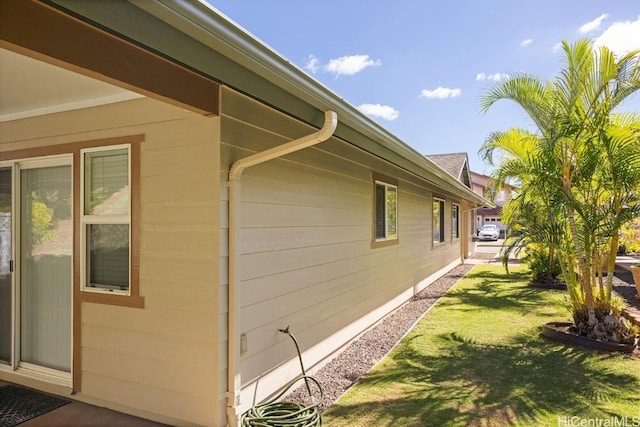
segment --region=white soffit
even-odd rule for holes
[[[142,97],[142,95],[36,60],[5,49],[0,49],[0,122],[4,122],[72,110],[108,104]]]

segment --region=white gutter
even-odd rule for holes
[[[311,134],[241,159],[235,162],[230,169],[228,182],[229,190],[229,272],[228,295],[228,367],[227,408],[228,426],[240,426],[241,415],[238,411],[240,406],[241,379],[240,366],[240,335],[239,331],[240,317],[239,278],[241,257],[239,241],[240,236],[241,190],[241,177],[244,169],[323,142],[332,136],[337,126],[337,114],[333,111],[325,111],[325,120],[322,128]]]
[[[478,204],[486,204],[484,199],[429,159],[408,145],[309,75],[220,12],[209,1],[201,0],[180,1],[172,0],[128,0],[139,8],[164,21],[203,44],[218,52],[316,108],[329,108],[339,114],[341,124],[356,131],[377,144],[389,150],[430,173],[431,177],[420,176],[421,178],[441,188],[462,194],[468,199]]]

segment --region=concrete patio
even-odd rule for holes
[[[112,427],[154,427],[165,426],[165,424],[156,423],[142,418],[136,417],[100,407],[76,401],[72,402],[54,410],[20,424],[21,427]],[[0,381],[0,387],[12,384],[4,381]]]

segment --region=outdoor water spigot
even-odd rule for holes
[[[289,325],[284,329],[278,329],[279,332],[286,334],[290,334],[289,329]]]

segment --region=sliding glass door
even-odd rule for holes
[[[0,163],[0,369],[19,370],[28,375],[63,384],[71,384],[72,340],[72,295],[73,213],[72,156],[57,157],[33,159]]]
[[[18,272],[19,276],[18,296],[19,322],[19,365],[47,368],[58,371],[71,372],[72,263],[73,241],[72,177],[71,166],[68,161],[48,160],[20,163],[19,182],[19,223],[20,227]]]

